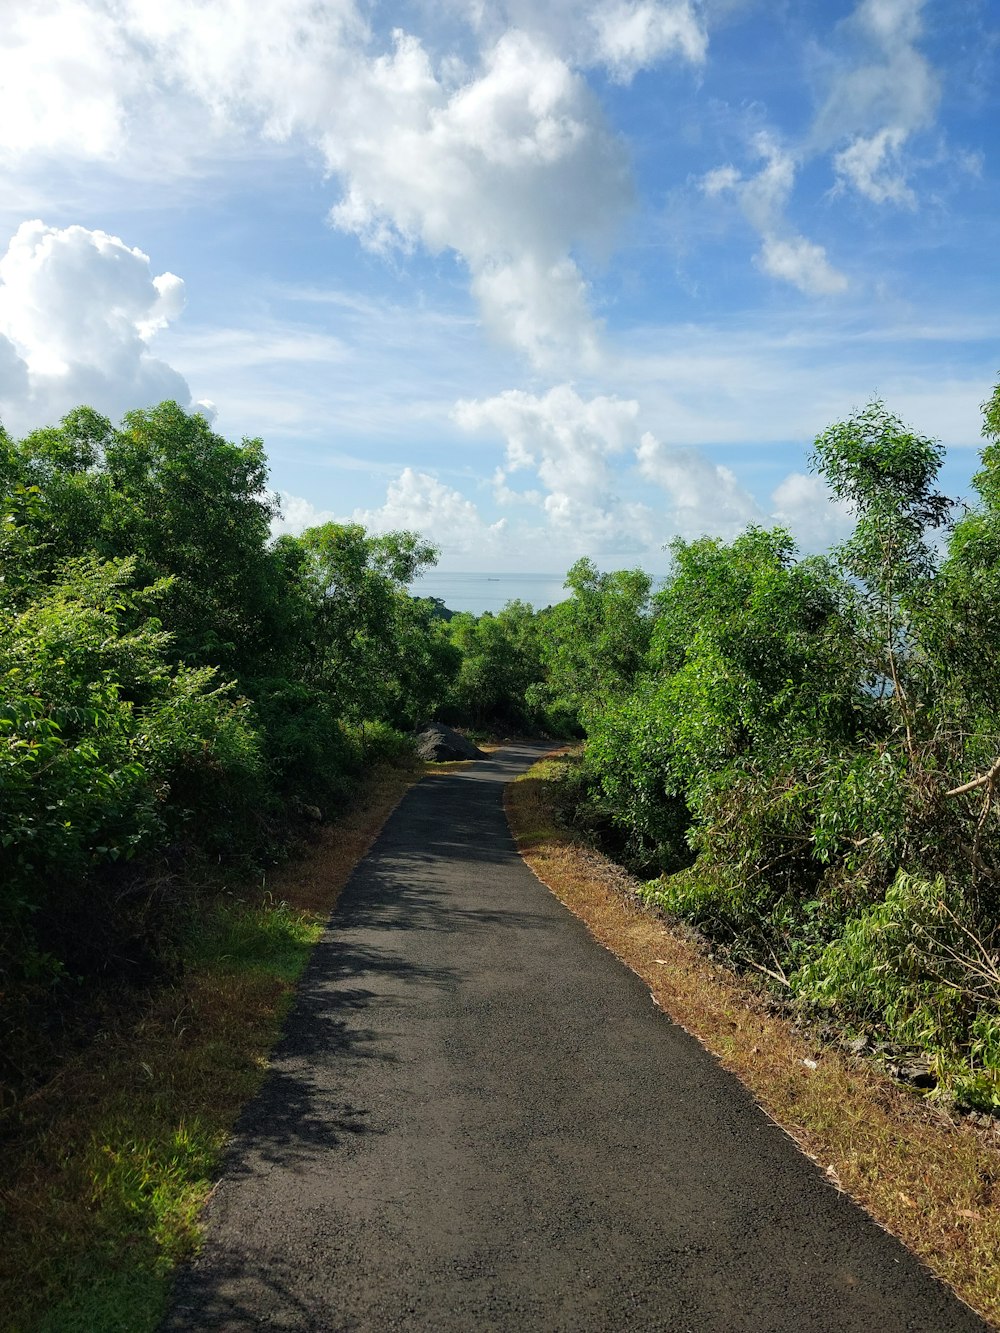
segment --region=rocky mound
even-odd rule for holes
[[[459,760],[477,759],[487,757],[469,739],[453,729],[442,724],[435,723],[423,730],[418,736],[416,742],[418,754],[424,759],[439,762]]]

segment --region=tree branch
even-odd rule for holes
[[[1000,759],[987,772],[968,782],[945,792],[945,797],[951,797],[963,794],[993,782],[1000,773]]]

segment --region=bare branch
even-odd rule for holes
[[[952,797],[963,794],[993,782],[1000,773],[1000,758],[996,763],[984,774],[966,783],[945,792],[945,797]]]
[[[782,972],[775,971],[756,962],[749,957],[744,960],[751,967],[765,975],[770,977],[785,987],[790,987],[790,983],[786,975]]]

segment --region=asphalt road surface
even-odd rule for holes
[[[210,1203],[206,1248],[178,1282],[166,1329],[407,1330],[670,1330],[679,1333],[898,1333],[959,1333],[986,1328],[901,1246],[838,1193],[703,1049],[655,1008],[645,985],[593,939],[518,859],[502,810],[502,786],[537,757],[528,747],[511,747],[465,770],[424,780],[409,792],[352,878],[308,970],[264,1089],[241,1122],[225,1177]]]

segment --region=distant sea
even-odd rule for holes
[[[523,573],[455,573],[432,569],[422,575],[410,585],[410,592],[416,596],[440,598],[450,610],[480,614],[486,611],[496,612],[512,600],[519,599],[539,609],[563,600],[570,594],[563,586],[565,574]]]

